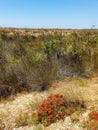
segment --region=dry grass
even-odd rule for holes
[[[2,101],[2,103],[0,105],[0,112],[5,114],[1,115],[3,116],[3,123],[6,124],[7,130],[10,130],[16,126],[15,122],[16,118],[18,122],[17,124],[20,126],[21,125],[28,125],[27,130],[29,130],[29,125],[32,125],[34,121],[35,118],[34,117],[32,121],[31,119],[32,115],[31,113],[33,113],[36,109],[37,104],[41,102],[42,100],[47,98],[48,95],[52,93],[57,93],[62,94],[67,98],[71,98],[68,100],[73,100],[80,99],[81,101],[83,100],[87,106],[87,111],[93,109],[98,109],[98,77],[95,77],[91,79],[93,80],[86,79],[82,79],[84,83],[85,81],[87,85],[88,86],[82,87],[77,79],[68,79],[64,81],[60,81],[60,82],[54,84],[52,88],[48,91],[42,92],[33,92],[29,94],[27,93],[22,94],[18,94],[13,100],[8,101]],[[55,124],[54,124],[48,128],[45,129],[50,130],[55,130],[57,126],[61,124],[57,123]],[[74,117],[73,116],[73,120],[79,120],[81,119],[76,117],[78,116]],[[29,114],[27,115],[23,114],[27,112]],[[29,121],[28,119],[28,115],[30,116]],[[85,118],[81,116],[83,115],[79,115],[82,117],[80,118]],[[81,112],[81,111],[83,110],[77,110]],[[20,116],[20,112],[21,114],[23,116]],[[30,127],[33,128],[34,126]],[[61,128],[61,127],[62,126],[58,127]],[[30,113],[31,115],[29,115]],[[62,123],[64,123],[63,121]],[[23,130],[22,128],[21,130]],[[31,105],[28,105],[29,104]],[[66,125],[66,122],[65,123]]]
[[[80,99],[78,100],[83,101],[87,104],[89,105],[87,106],[92,105],[92,106],[94,105],[98,107],[97,105],[98,103],[98,77],[94,77],[94,78],[91,79],[93,80],[87,79],[81,79],[83,83],[83,85],[82,87],[79,80],[75,78],[76,79],[69,79],[71,78],[64,80],[66,81],[55,83],[51,89],[50,87],[50,91],[53,93],[59,93],[64,95],[67,99],[71,100],[75,100],[78,99],[76,100]],[[85,82],[85,87],[84,85]]]

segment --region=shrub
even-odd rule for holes
[[[97,111],[94,111],[90,112],[88,116],[89,116],[90,120],[89,124],[89,128],[92,130],[97,130],[98,128],[98,112]]]
[[[89,126],[91,129],[92,130],[97,130],[98,126],[98,120],[92,120],[91,122],[90,120]]]
[[[63,96],[58,94],[53,94],[55,95],[51,94],[53,95],[47,96],[49,97],[45,100],[38,106],[37,111],[38,121],[42,123],[44,125],[49,125],[49,124],[54,122],[60,119],[63,119],[65,115],[69,115],[73,113],[74,111],[74,109],[73,108],[65,109],[66,108],[66,104],[67,104],[66,100]]]
[[[89,116],[91,119],[98,120],[98,112],[97,111],[93,111],[89,113]]]
[[[46,90],[50,87],[52,86],[53,81],[57,80],[59,78],[59,74],[58,65],[56,64],[52,64],[47,60],[42,60],[44,61],[40,61],[40,63],[36,63],[36,66],[32,68],[32,73],[33,71],[32,78],[33,76],[33,81],[36,85],[37,83],[39,87],[34,90],[38,90],[36,91],[40,90],[41,91]]]
[[[17,31],[13,29],[0,29],[0,85],[4,85],[3,86],[7,85],[12,87],[13,89],[10,94],[6,93],[8,95],[9,95],[13,94],[13,90],[16,94],[16,89],[18,93],[19,92],[23,90],[32,91],[30,90],[40,91],[47,90],[50,86],[51,88],[53,81],[60,79],[65,77],[63,76],[74,76],[79,75],[85,77],[90,77],[90,79],[93,75],[94,70],[98,70],[98,32],[94,30],[73,31],[66,32],[63,36],[62,34],[64,34],[58,30],[48,34],[48,32],[44,34],[41,32],[45,32],[42,29],[41,31],[35,30],[36,34],[33,35],[33,33],[29,33],[29,30],[26,30],[26,32],[22,33],[19,30]],[[0,90],[0,94],[7,91],[8,87],[5,88],[1,87]],[[85,86],[85,85],[82,81],[78,81],[80,82],[80,86]],[[72,94],[69,95],[73,95],[71,97],[76,94]],[[1,94],[4,95],[6,94]]]

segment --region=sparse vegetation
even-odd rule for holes
[[[26,126],[35,125],[35,126],[39,124],[42,124],[44,126],[48,126],[53,123],[55,123],[55,122],[65,118],[68,116],[72,115],[73,113],[77,111],[78,112],[83,111],[81,110],[85,108],[85,105],[80,103],[79,101],[69,102],[67,102],[63,95],[57,94],[52,94],[47,97],[47,99],[46,99],[39,104],[38,105],[34,105],[36,106],[35,109],[33,107],[31,112],[22,112],[22,114],[21,114],[17,117],[15,123],[16,121],[16,126]],[[32,107],[34,106],[30,104],[30,107]],[[35,111],[37,112],[32,112]]]
[[[70,117],[73,123],[79,122],[80,118],[79,118],[82,114],[86,108],[86,101],[84,101],[85,95],[90,87],[90,81],[95,73],[97,76],[98,68],[98,30],[93,30],[95,29],[89,30],[31,30],[25,29],[21,30],[9,29],[0,29],[0,99],[5,99],[18,93],[25,92],[31,93],[29,92],[39,93],[39,94],[46,91],[47,95],[42,102],[41,98],[38,102],[30,102],[28,106],[32,109],[26,113],[23,110],[22,114],[19,114],[15,120],[16,126],[30,126],[35,125],[34,128],[35,130],[40,129],[58,121],[62,119],[63,120],[68,116]],[[93,112],[89,114],[89,120],[85,123],[86,128],[93,130],[97,130],[98,125],[97,112]],[[66,80],[65,86],[59,88],[57,93],[55,90],[54,93],[51,90],[56,88],[56,86],[53,87],[54,83],[60,81],[64,80],[65,78]],[[66,87],[66,83],[73,83]],[[74,80],[74,82],[71,82],[70,78]],[[0,117],[0,124],[2,124],[2,121]],[[82,95],[84,91],[84,96]],[[98,101],[96,98],[96,102]],[[88,83],[87,78],[89,81]],[[69,80],[66,79],[69,78]],[[92,94],[92,92],[89,93]],[[97,95],[97,90],[96,93]]]
[[[23,113],[23,115],[20,114],[16,119],[15,122],[17,127],[18,125],[18,127],[21,126],[25,126],[36,125],[37,123],[38,118],[36,114],[35,113],[31,113],[27,112],[29,113]]]

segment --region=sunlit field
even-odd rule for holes
[[[26,29],[4,28],[0,28],[0,130],[63,130],[98,130],[98,29],[84,29],[80,30],[62,29]]]

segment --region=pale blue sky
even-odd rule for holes
[[[96,28],[98,28],[98,0],[0,0],[0,26],[3,27],[19,27],[38,28],[91,28],[93,24]]]

